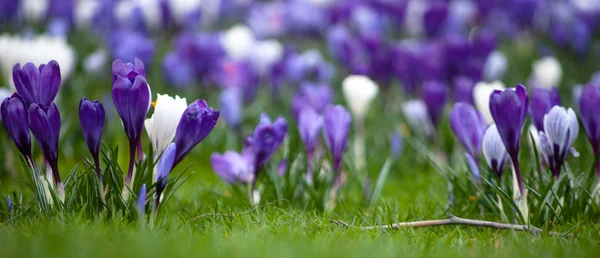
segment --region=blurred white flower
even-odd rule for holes
[[[257,42],[253,52],[251,54],[250,59],[252,63],[257,70],[261,74],[266,74],[270,68],[282,59],[283,55],[283,46],[279,41],[272,39],[269,40],[266,40]]]
[[[126,25],[130,23],[131,17],[134,17],[134,13],[136,10],[140,10],[144,20],[144,24],[150,29],[156,29],[161,26],[162,18],[161,11],[160,2],[156,0],[125,0],[117,2],[115,9],[115,15],[117,19],[121,25]]]
[[[101,8],[101,4],[99,0],[80,0],[75,2],[73,13],[74,11],[74,21],[75,25],[79,28],[87,28],[96,14]]]
[[[235,60],[240,60],[248,58],[255,45],[255,40],[254,36],[252,32],[249,28],[244,25],[239,25],[239,24],[232,27],[221,35],[221,41],[225,50],[229,57]]]
[[[431,136],[434,132],[434,128],[428,113],[427,108],[425,104],[422,100],[411,100],[402,104],[402,111],[406,121],[412,129],[417,132],[419,131],[423,132],[427,136]]]
[[[185,98],[181,98],[178,96],[172,97],[166,94],[162,95],[157,93],[157,99],[155,103],[154,113],[150,118],[145,120],[145,128],[151,141],[154,151],[155,157],[161,156],[161,154],[173,140],[179,121],[187,106],[187,102]]]
[[[477,109],[481,112],[487,124],[491,124],[494,123],[489,106],[490,96],[494,90],[501,90],[505,88],[505,85],[500,81],[496,81],[489,83],[481,81],[481,82],[476,83],[473,89],[473,100]]]
[[[530,78],[531,80],[532,86],[537,86],[546,88],[550,88],[554,86],[558,87],[562,77],[562,67],[559,61],[555,57],[549,56],[537,60],[533,62],[532,67],[532,74]]]
[[[76,55],[74,49],[68,44],[64,38],[56,37],[51,37],[47,35],[41,35],[28,38],[25,38],[20,35],[1,34],[0,37],[0,71],[7,80],[7,84],[14,88],[14,84],[12,78],[12,69],[16,63],[24,64],[28,62],[32,62],[36,65],[45,64],[51,60],[55,60],[59,63],[62,80],[62,82],[66,81],[76,65]]]
[[[214,6],[217,1],[213,0],[167,0],[168,7],[174,20],[179,24],[184,24],[190,13],[197,11],[201,9],[210,9]],[[206,12],[202,12],[203,16]]]
[[[411,36],[416,37],[424,34],[424,15],[427,9],[428,5],[427,1],[416,0],[412,0],[407,3],[406,14],[404,20],[405,25],[407,30]]]
[[[83,62],[84,70],[88,73],[93,73],[97,74],[101,73],[108,60],[109,57],[107,51],[103,49],[100,49],[90,54],[85,58]]]
[[[345,99],[350,109],[353,114],[358,120],[362,120],[368,111],[371,103],[378,93],[379,88],[378,88],[377,84],[367,77],[362,75],[350,75],[344,79],[342,83],[342,88]]]
[[[501,51],[495,50],[489,54],[484,65],[483,76],[486,81],[492,81],[500,79],[506,71],[508,67],[508,62],[506,57]]]
[[[20,9],[24,18],[28,21],[35,22],[39,22],[46,18],[46,14],[48,9],[50,0],[22,0],[21,2]],[[12,0],[15,1],[17,0]]]

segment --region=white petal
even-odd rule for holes
[[[494,123],[489,107],[490,96],[494,90],[501,90],[505,88],[504,84],[499,81],[495,81],[491,83],[487,83],[482,81],[475,84],[473,91],[473,98],[476,108],[480,111],[484,118],[487,124],[491,124]]]
[[[562,67],[559,61],[555,57],[550,56],[534,61],[532,67],[533,71],[531,80],[532,79],[535,86],[539,86],[547,88],[554,86],[558,87],[562,76]]]
[[[224,48],[227,53],[232,59],[237,60],[241,60],[247,58],[255,45],[255,39],[253,34],[251,30],[247,27],[243,25],[235,25],[221,35],[221,40]]]
[[[376,83],[369,78],[365,76],[359,75],[350,75],[343,80],[342,84],[342,88],[345,99],[350,108],[352,112],[357,118],[362,119],[367,112],[370,105],[373,99],[377,96],[379,88]]]
[[[491,169],[492,160],[496,160],[503,163],[507,155],[506,149],[498,132],[496,125],[492,123],[488,128],[484,134],[482,142],[482,151],[487,162]]]

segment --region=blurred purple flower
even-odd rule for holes
[[[428,113],[433,125],[435,126],[438,124],[440,116],[443,112],[444,108],[446,102],[448,89],[446,84],[438,81],[428,81],[423,83],[422,94],[422,98],[427,107]]]
[[[183,33],[176,37],[172,51],[166,54],[163,64],[163,70],[165,77],[169,83],[179,87],[184,87],[190,85],[193,80],[203,83],[211,80],[218,66],[214,64],[220,64],[225,55],[221,42],[219,38],[218,34],[203,34]]]
[[[300,54],[294,53],[287,57],[286,64],[286,77],[293,83],[299,83],[303,81],[311,81],[326,82],[331,80],[335,74],[335,70],[333,65],[324,60],[320,52],[315,49],[310,49]]]
[[[255,2],[248,11],[246,19],[246,23],[257,37],[261,38],[278,37],[287,31],[286,19],[286,5],[282,2],[274,1],[272,2]]]
[[[287,30],[289,33],[302,36],[313,36],[318,35],[325,29],[328,24],[328,20],[325,5],[321,5],[310,1],[298,0],[290,0],[285,3],[286,8],[284,17]]]
[[[501,178],[508,155],[506,148],[503,143],[502,139],[495,124],[491,124],[486,130],[483,136],[482,143],[482,151],[484,155],[485,159],[489,166],[496,174],[500,178]]]
[[[475,84],[473,80],[466,76],[457,76],[459,77],[455,77],[453,81],[454,93],[455,102],[460,102],[467,103],[472,105],[473,103],[473,89]]]
[[[236,152],[232,151],[228,151],[223,154],[214,153],[211,157],[211,165],[216,174],[224,181],[228,183],[233,184],[240,182],[246,184],[254,180],[254,173],[252,165],[247,157],[243,156]]]
[[[309,181],[313,178],[312,172],[313,158],[314,152],[316,147],[319,142],[319,138],[321,129],[323,125],[323,116],[316,112],[313,108],[309,106],[305,106],[301,111],[299,115],[298,122],[298,127],[301,139],[306,149],[307,155],[307,177]]]
[[[139,32],[130,30],[119,30],[111,33],[110,42],[110,48],[114,59],[120,59],[129,62],[134,61],[135,58],[139,58],[143,63],[149,64],[153,59],[155,52],[155,44],[152,39]]]
[[[145,182],[142,186],[138,195],[138,198],[136,206],[136,210],[138,214],[138,216],[142,217],[143,216],[145,212],[146,196],[147,194],[146,189],[146,185]]]
[[[582,123],[592,147],[594,152],[594,156],[597,157],[600,153],[600,112],[597,111],[600,110],[600,90],[599,86],[589,84],[583,87],[580,100],[578,104],[579,106],[579,110]]]
[[[538,131],[544,131],[544,117],[550,110],[553,106],[560,105],[560,96],[556,87],[553,87],[549,90],[545,88],[537,87],[533,87],[531,93],[531,102],[529,106],[529,112],[531,119],[532,123]]]
[[[461,142],[468,154],[472,157],[476,157],[480,151],[484,133],[487,126],[483,117],[472,105],[465,103],[459,103],[461,102],[455,104],[450,111],[449,118],[450,125],[456,136]]]
[[[219,98],[220,100],[220,113],[223,117],[228,125],[234,130],[238,130],[241,124],[242,120],[243,107],[242,98],[242,93],[237,89],[224,89],[221,93]]]
[[[448,7],[446,2],[440,1],[432,1],[428,2],[428,6],[423,15],[423,23],[426,35],[429,37],[433,37],[439,35],[444,27],[447,15],[448,15]]]
[[[255,178],[263,167],[264,167],[274,153],[279,147],[283,141],[287,133],[287,121],[282,117],[278,117],[273,123],[266,114],[261,114],[261,118],[252,135],[250,135],[246,138],[243,150],[241,155],[248,157],[252,164]]]
[[[242,94],[244,101],[249,102],[255,98],[259,83],[259,76],[250,63],[246,61],[223,60],[217,67],[214,77],[216,81],[222,88],[229,89],[234,89],[240,91]]]
[[[325,108],[324,115],[323,133],[324,135],[325,141],[333,159],[335,173],[337,174],[341,173],[341,161],[348,142],[348,137],[352,118],[349,112],[341,105],[329,105]]]
[[[324,83],[315,83],[305,82],[300,85],[300,88],[293,98],[291,107],[292,115],[297,119],[298,119],[300,112],[305,106],[309,106],[314,109],[317,113],[322,114],[326,106],[331,103],[334,97],[334,93],[332,89],[328,84]]]

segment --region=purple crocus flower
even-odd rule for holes
[[[472,79],[466,76],[458,76],[454,78],[453,82],[454,92],[454,96],[455,102],[462,102],[467,103],[472,105],[474,104],[473,99],[473,89],[475,84]]]
[[[219,110],[215,110],[207,105],[206,101],[202,99],[198,99],[189,105],[183,114],[176,129],[175,140],[177,147],[175,159],[173,166],[175,166],[184,159],[188,153],[210,133],[216,124],[220,114]]]
[[[13,76],[13,81],[17,90],[24,100],[27,107],[34,103],[38,103],[48,106],[55,98],[58,92],[61,81],[61,77],[59,65],[56,61],[52,60],[46,64],[41,64],[38,68],[32,63],[27,63],[21,68],[20,64],[17,63],[13,68],[12,74]]]
[[[59,189],[59,194],[62,190],[62,184],[60,178],[58,167],[58,144],[61,122],[60,114],[54,102],[51,102],[49,106],[35,103],[30,106],[28,112],[31,131],[35,137],[43,152],[44,156],[52,171],[55,182]]]
[[[275,151],[277,150],[283,141],[287,133],[287,122],[284,117],[279,116],[273,123],[267,115],[263,113],[259,123],[256,127],[253,134],[246,138],[242,154],[245,156],[250,157],[251,162],[253,165],[253,170],[256,177],[260,171],[266,164]]]
[[[213,169],[217,175],[224,181],[228,183],[233,184],[240,182],[246,184],[254,180],[254,172],[253,167],[248,158],[248,157],[243,156],[236,152],[232,151],[228,151],[223,154],[214,153],[211,157],[210,161]]]
[[[100,144],[105,118],[105,112],[102,104],[97,101],[91,101],[83,97],[80,102],[79,111],[79,117],[83,135],[89,150],[93,158],[100,188],[103,189],[102,178],[99,160]]]
[[[298,125],[301,139],[306,149],[307,153],[307,177],[309,180],[312,179],[312,171],[313,155],[317,144],[319,140],[319,135],[321,128],[323,125],[323,117],[316,112],[312,107],[306,106],[301,110],[299,117]]]
[[[326,82],[331,80],[335,74],[335,70],[332,64],[329,63],[324,59],[319,51],[315,49],[310,49],[300,54],[294,53],[289,55],[286,59],[286,65],[285,69],[287,78],[293,83],[299,83],[303,81],[309,81]]]
[[[325,108],[323,130],[326,144],[333,158],[334,164],[334,169],[338,175],[341,173],[341,163],[343,154],[348,142],[348,137],[352,118],[349,112],[341,105],[330,105]]]
[[[13,204],[10,196],[8,196],[7,199],[7,209],[9,220],[10,218],[10,217],[12,213],[13,208]]]
[[[221,93],[219,98],[220,100],[220,106],[221,114],[225,120],[226,123],[233,129],[237,131],[239,128],[241,123],[243,110],[242,109],[242,94],[239,90],[235,89],[224,89]]]
[[[434,126],[435,124],[436,126],[443,111],[447,96],[447,87],[444,83],[435,81],[429,81],[422,84],[422,98],[427,107],[429,116]]]
[[[220,64],[215,72],[215,80],[220,86],[226,89],[235,89],[242,92],[244,100],[250,102],[255,98],[259,83],[259,76],[252,66],[250,62],[246,61],[223,60]]]
[[[592,146],[596,160],[600,152],[600,112],[597,111],[600,110],[600,90],[599,86],[589,84],[583,87],[579,103],[579,111],[583,126],[586,132],[588,138]],[[596,172],[600,175],[600,171]]]
[[[128,61],[133,61],[138,58],[142,60],[145,64],[151,63],[155,52],[155,43],[148,37],[137,31],[125,30],[121,30],[111,33],[110,45],[114,59],[120,59]]]
[[[441,1],[433,1],[429,2],[429,6],[423,15],[423,22],[425,31],[427,36],[432,37],[438,35],[444,27],[444,23],[448,14],[448,7],[446,3]]]
[[[4,99],[0,108],[2,119],[2,121],[15,144],[28,163],[32,162],[31,145],[31,141],[29,129],[28,114],[28,109],[22,97],[18,93],[14,93],[11,97]]]
[[[114,104],[123,124],[127,136],[129,140],[130,154],[130,159],[127,178],[125,183],[128,186],[131,180],[135,158],[136,144],[141,143],[140,140],[144,125],[144,123],[150,104],[150,89],[145,77],[145,70],[142,62],[136,58],[135,65],[130,63],[125,63],[119,59],[113,62],[112,67],[112,95]]]
[[[560,97],[557,88],[553,87],[549,90],[545,88],[537,87],[533,87],[531,94],[531,104],[529,107],[529,113],[531,117],[532,122],[538,131],[544,131],[544,117],[550,110],[553,106],[560,105]]]
[[[138,216],[142,217],[144,215],[145,211],[146,197],[147,197],[146,184],[144,183],[141,188],[139,193],[137,202],[136,207],[137,213],[138,211]]]
[[[524,195],[524,190],[520,173],[518,158],[518,154],[520,146],[521,131],[527,115],[528,101],[528,96],[524,86],[519,84],[514,88],[501,90],[496,90],[491,94],[489,106],[491,113],[503,142],[514,167],[518,185],[523,197]]]
[[[451,110],[450,109],[449,120],[450,124],[456,136],[461,142],[469,155],[472,157],[476,157],[480,151],[484,133],[487,126],[483,117],[472,105],[465,103],[459,103],[461,102],[455,104]]]
[[[294,117],[298,118],[301,110],[306,106],[310,106],[312,108],[318,113],[322,114],[326,106],[330,104],[334,97],[334,93],[332,89],[328,84],[324,83],[315,83],[305,82],[300,85],[300,89],[298,91],[294,96],[292,100],[291,110]]]
[[[161,195],[166,187],[168,174],[169,175],[176,163],[174,163],[176,156],[177,148],[176,143],[170,143],[162,154],[160,159],[156,165],[157,166],[156,181],[156,197],[154,205],[154,213],[158,212],[158,203],[159,205]]]

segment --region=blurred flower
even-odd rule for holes
[[[390,156],[394,158],[398,158],[402,152],[403,148],[403,138],[401,134],[398,131],[394,130],[390,142]]]
[[[143,217],[144,213],[145,213],[146,195],[147,194],[146,189],[146,184],[144,183],[141,188],[139,193],[137,202],[136,206],[136,210],[137,212],[139,217]]]
[[[256,127],[252,135],[249,135],[245,140],[244,149],[243,147],[242,155],[249,158],[253,167],[254,174],[254,178],[256,178],[261,169],[264,167],[271,157],[273,153],[277,150],[283,141],[287,133],[287,122],[284,117],[279,116],[273,123],[267,115],[263,113],[261,116],[259,124]]]
[[[549,89],[538,87],[533,87],[531,93],[531,102],[529,108],[529,112],[531,119],[532,123],[538,131],[544,131],[544,117],[550,110],[553,106],[560,105],[560,96],[556,87],[552,87]]]
[[[485,62],[483,70],[483,78],[487,81],[492,81],[499,80],[504,75],[508,68],[508,62],[506,57],[500,50],[495,50],[489,54]]]
[[[333,159],[334,166],[334,170],[337,174],[341,173],[341,161],[348,142],[351,121],[352,119],[350,114],[342,105],[328,105],[325,109],[323,118],[324,118],[323,130],[325,141]]]
[[[448,13],[448,7],[447,3],[440,1],[432,1],[428,3],[427,8],[423,14],[423,25],[425,33],[428,37],[433,37],[440,34],[444,26]]]
[[[103,70],[108,60],[108,53],[103,49],[98,49],[84,58],[83,63],[84,71],[89,74],[100,74]]]
[[[277,166],[277,174],[280,176],[284,176],[286,174],[288,166],[288,161],[285,157],[284,159],[283,157]]]
[[[286,2],[285,7],[285,21],[287,32],[297,35],[304,36],[309,36],[318,35],[328,24],[326,13],[327,4],[315,1],[297,0],[291,0]]]
[[[316,147],[319,142],[319,138],[321,129],[323,125],[323,116],[316,112],[313,108],[309,106],[305,106],[301,111],[299,116],[298,123],[298,127],[300,135],[301,140],[305,147],[307,152],[307,174],[306,176],[310,183],[313,177],[312,173],[313,159],[314,152]]]
[[[232,88],[230,89],[224,89],[221,93],[219,98],[220,100],[220,106],[221,114],[225,120],[228,125],[235,130],[239,129],[242,121],[242,112],[243,114],[242,105],[242,95],[238,89]]]
[[[247,61],[236,61],[228,59],[225,59],[220,62],[217,65],[214,76],[217,83],[222,87],[228,89],[235,89],[241,91],[244,100],[250,102],[255,98],[260,79],[258,73],[253,68],[251,64]]]
[[[472,79],[467,76],[458,76],[453,79],[454,96],[455,102],[462,102],[467,103],[473,105],[473,93],[474,83]]]
[[[318,113],[322,114],[324,111],[326,106],[331,103],[334,97],[334,93],[332,89],[328,84],[324,83],[317,83],[303,82],[300,86],[300,88],[294,96],[292,100],[291,110],[293,115],[296,119],[299,117],[300,112],[305,106],[309,106],[315,110]]]
[[[507,160],[508,154],[495,124],[493,124],[488,127],[483,136],[482,143],[482,151],[487,162],[489,167],[494,171],[499,178],[501,178],[503,171],[504,166]]]
[[[409,100],[402,104],[402,110],[404,117],[406,121],[412,129],[416,132],[422,132],[429,137],[433,136],[434,128],[430,118],[429,117],[427,108],[425,104],[422,100]]]
[[[32,22],[41,22],[45,18],[50,5],[51,0],[21,0],[20,10],[23,16],[27,21]]]
[[[233,184],[240,182],[246,184],[254,180],[254,172],[251,164],[247,157],[243,156],[236,152],[232,151],[228,151],[223,154],[213,153],[210,159],[212,168],[219,177],[224,181],[228,183]]]
[[[12,214],[13,208],[13,204],[10,196],[11,195],[7,196],[7,209],[8,217],[10,220],[10,218]]]
[[[120,30],[115,32],[111,32],[110,43],[111,51],[114,59],[119,59],[131,62],[138,57],[143,63],[150,64],[155,54],[155,44],[152,39],[136,31],[126,30]]]
[[[471,172],[475,178],[476,180],[480,180],[480,172],[476,161],[473,156],[472,157],[469,153],[465,153],[465,157],[467,161],[467,165],[468,165]]]
[[[216,124],[219,117],[219,110],[214,110],[208,106],[205,100],[198,99],[190,104],[182,115],[177,127],[175,135],[175,142],[177,145],[175,160],[172,166],[175,166],[184,159],[188,153],[210,133]]]
[[[376,83],[369,78],[365,76],[359,75],[350,75],[342,81],[342,88],[346,102],[349,106],[354,116],[358,119],[362,120],[368,111],[372,101],[377,96],[379,89]]]
[[[20,0],[0,0],[0,23],[6,23],[18,17],[19,13],[20,4]]]
[[[153,103],[154,107],[154,113],[150,118],[145,120],[144,125],[153,146],[155,159],[159,157],[170,143],[173,141],[179,120],[187,107],[187,102],[185,98],[181,98],[178,96],[172,97],[166,94],[162,95],[157,93],[157,100]]]
[[[254,49],[250,54],[250,61],[255,69],[261,76],[265,76],[269,74],[274,65],[281,61],[283,57],[284,51],[283,47],[279,41],[271,39],[272,40],[268,40],[260,41],[256,42]]]
[[[368,6],[359,4],[352,8],[350,16],[351,23],[358,33],[360,35],[363,37],[380,37],[383,32],[383,17],[377,12],[372,8]]]
[[[2,121],[9,134],[13,140],[18,149],[28,162],[32,162],[31,143],[28,118],[28,109],[24,100],[18,93],[14,93],[11,97],[5,98],[2,103],[0,110],[2,118]]]
[[[253,34],[251,30],[247,27],[239,24],[232,27],[221,35],[221,40],[223,47],[225,51],[231,59],[236,60],[241,60],[245,59],[249,57],[252,51],[255,46],[255,39]]]
[[[100,152],[100,146],[101,138],[104,126],[105,118],[105,112],[103,107],[101,103],[97,101],[91,101],[83,97],[80,102],[79,109],[79,118],[82,131],[85,140],[89,150],[95,160],[97,160]]]
[[[556,87],[560,86],[560,81],[562,77],[562,68],[560,63],[555,57],[550,56],[534,61],[532,66],[533,72],[532,70],[531,81],[532,85],[541,87],[548,88],[555,86]]]
[[[47,106],[54,100],[58,92],[61,82],[60,68],[56,61],[52,60],[46,64],[41,64],[38,69],[33,63],[26,63],[22,69],[19,63],[16,64],[13,69],[13,79],[16,89],[23,98],[27,106],[29,106],[34,103],[42,104]]]
[[[492,124],[494,121],[490,111],[490,107],[489,103],[491,94],[496,90],[501,90],[505,88],[504,84],[499,81],[495,81],[491,83],[481,82],[476,83],[473,89],[473,100],[477,108],[483,116],[487,124]]]
[[[262,38],[277,37],[283,34],[287,30],[286,21],[286,6],[284,2],[274,1],[269,2],[254,2],[248,12],[246,19],[246,23],[257,37]]]
[[[433,125],[437,126],[440,117],[444,109],[447,97],[447,87],[444,83],[436,81],[428,81],[423,83],[422,90],[422,98],[427,108],[428,115],[431,120]]]
[[[466,103],[456,103],[450,111],[449,118],[450,125],[456,136],[460,140],[468,154],[472,157],[477,157],[478,153],[480,152],[483,136],[487,126],[481,114],[472,106]]]
[[[578,104],[579,106],[579,110],[582,123],[593,149],[594,153],[594,157],[598,157],[600,153],[600,112],[598,112],[600,109],[600,90],[597,85],[589,84],[583,87],[580,100]]]
[[[307,80],[309,81],[326,82],[332,79],[336,73],[333,65],[324,60],[320,52],[315,49],[310,49],[300,54],[291,54],[286,61],[286,77],[293,83],[299,83]]]
[[[71,24],[70,24],[69,20],[68,20],[64,18],[55,18],[51,20],[47,26],[47,32],[50,36],[57,37],[67,38],[70,28]]]
[[[567,154],[578,135],[579,129],[578,121],[574,112],[570,107],[568,110],[560,106],[554,106],[544,117],[544,132],[540,134],[540,143],[543,155],[553,174],[556,179],[559,177],[561,168],[563,164]]]
[[[50,102],[49,106],[35,103],[30,106],[28,111],[30,128],[38,143],[40,145],[46,161],[49,165],[52,171],[53,177],[57,187],[60,201],[64,201],[64,189],[62,185],[58,168],[58,143],[60,132],[61,121],[60,114],[54,102]]]

